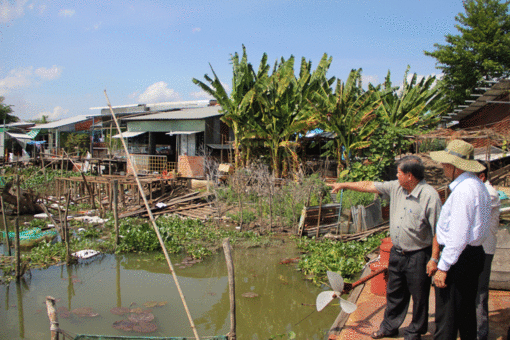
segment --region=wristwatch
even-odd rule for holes
[[[432,261],[436,263],[436,264],[440,261],[438,259],[434,258],[431,257],[430,261]]]

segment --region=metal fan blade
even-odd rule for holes
[[[343,311],[349,314],[354,312],[357,308],[357,305],[344,299],[340,298],[339,297],[340,302],[340,306]]]
[[[324,291],[326,292],[321,292],[317,297],[316,301],[316,305],[317,311],[320,311],[335,298],[333,297],[336,296],[335,292],[331,291]]]
[[[343,291],[344,283],[343,278],[338,273],[329,271],[327,273],[328,279],[330,283],[331,287],[334,291],[341,292]]]

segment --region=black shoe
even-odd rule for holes
[[[389,332],[383,329],[379,329],[379,330],[371,334],[372,339],[380,339],[390,337],[394,337],[398,335],[398,329],[397,331]]]

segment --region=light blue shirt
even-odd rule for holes
[[[443,206],[441,212],[436,228],[437,240],[440,245],[445,245],[437,268],[443,271],[448,271],[452,265],[456,263],[460,255],[467,245],[476,246],[481,246],[486,238],[489,231],[489,226],[491,207],[491,201],[490,196],[484,184],[475,174],[468,172],[464,172],[455,179],[449,186],[452,192]]]

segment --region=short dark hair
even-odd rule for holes
[[[484,174],[487,181],[489,179],[488,176],[488,167],[487,162],[483,161],[479,161],[479,163],[481,163],[485,168],[484,170],[477,173],[477,175]]]
[[[425,168],[422,160],[419,156],[409,155],[401,158],[397,163],[397,168],[401,170],[404,173],[411,173],[416,179],[420,181],[424,179]]]

